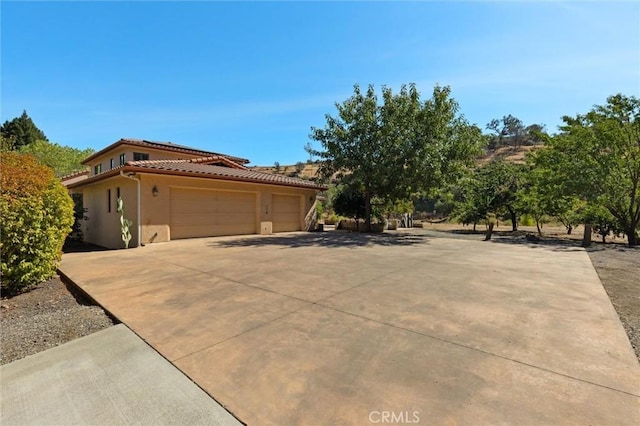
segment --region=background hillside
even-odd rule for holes
[[[274,174],[280,174],[292,177],[297,177],[311,180],[316,179],[319,163],[311,162],[299,162],[295,164],[274,166],[253,166],[251,170]],[[543,146],[544,145],[526,145],[515,148],[511,146],[505,146],[494,150],[490,150],[477,159],[478,164],[484,164],[493,160],[502,159],[510,163],[524,163],[526,155],[530,152]]]
[[[317,172],[319,167],[319,163],[299,163],[289,165],[280,165],[279,167],[273,166],[255,166],[250,169],[257,171],[274,174],[279,174],[291,177],[296,177],[304,179],[315,179],[317,176]]]

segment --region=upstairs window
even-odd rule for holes
[[[140,153],[134,152],[133,155],[133,160],[136,161],[144,161],[149,160],[149,154],[147,153]]]
[[[126,155],[127,154],[123,153],[119,156],[119,165],[123,166],[126,162]]]
[[[114,160],[112,157],[110,160],[110,169],[113,169],[114,167]]]
[[[102,171],[102,166],[103,165],[99,164],[94,167],[94,175],[100,174]]]

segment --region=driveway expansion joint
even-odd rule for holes
[[[224,343],[256,330],[267,326],[286,317],[298,312],[306,308],[310,307],[311,304],[307,302],[308,304],[292,311],[285,313],[285,314],[267,321],[254,327],[248,329],[229,337],[223,339],[211,345],[204,347],[193,352],[179,357],[170,361],[173,363],[175,363],[183,359],[191,356],[198,353],[220,345]]]
[[[411,329],[398,326],[387,322],[374,319],[361,315],[346,311],[319,303],[316,305],[367,321],[373,322],[382,325],[418,335],[466,349],[472,350],[489,356],[498,358],[532,368],[580,382],[631,396],[640,398],[640,394],[637,394],[597,383],[556,371],[515,359],[481,349],[476,347],[470,346],[457,342]]]
[[[168,243],[137,253],[122,251],[64,256],[61,269],[122,319],[150,344],[210,395],[219,398],[224,407],[251,424],[364,424],[370,410],[417,408],[435,423],[502,423],[639,424],[637,377],[639,370],[624,333],[586,257],[574,252],[553,252],[541,246],[535,251],[521,245],[500,245],[446,238],[430,238],[428,244],[392,245],[393,235],[380,244],[344,246],[342,237],[329,232],[322,237],[329,242],[295,245],[298,237],[285,239],[292,247],[279,246],[258,238],[250,244],[225,244],[225,238]],[[145,282],[145,286],[130,289],[126,283]],[[582,282],[581,287],[560,285],[567,282]],[[499,276],[479,272],[501,270]]]

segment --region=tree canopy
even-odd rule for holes
[[[0,128],[0,132],[5,139],[11,141],[13,145],[9,148],[17,150],[22,147],[30,144],[38,140],[49,141],[43,131],[38,128],[25,110],[22,115],[4,123]]]
[[[38,140],[20,148],[19,152],[32,155],[42,163],[52,168],[58,177],[68,174],[72,172],[85,169],[85,166],[81,164],[84,159],[93,154],[94,150],[90,148],[82,150],[75,148],[61,145],[42,140]]]
[[[472,170],[469,174],[459,181],[458,207],[456,213],[459,219],[466,223],[475,223],[486,219],[489,215],[506,216],[511,220],[513,230],[517,231],[518,217],[521,212],[521,206],[519,201],[518,194],[522,189],[525,170],[524,165],[511,163],[501,160],[496,160],[483,165]]]
[[[486,125],[486,129],[494,132],[488,136],[490,149],[496,149],[505,146],[511,146],[516,149],[524,145],[535,145],[544,142],[539,135],[544,132],[544,126],[539,124],[533,124],[526,127],[521,120],[509,114],[500,119],[493,119]]]
[[[576,196],[592,205],[599,205],[605,208],[618,222],[632,246],[638,243],[638,232],[640,221],[640,99],[619,94],[608,98],[605,106],[595,106],[586,114],[574,117],[564,116],[560,134],[547,138],[545,149],[538,150],[534,155],[534,163],[536,167],[546,170],[559,191],[566,196]]]
[[[351,188],[359,191],[364,195],[367,226],[371,224],[371,201],[374,197],[384,202],[392,202],[409,199],[418,194],[425,193],[458,175],[479,153],[484,139],[479,128],[468,123],[458,112],[458,104],[450,95],[450,88],[436,86],[430,99],[422,101],[415,84],[402,86],[397,94],[386,86],[382,86],[382,103],[378,98],[374,88],[371,84],[364,93],[355,84],[353,95],[342,103],[336,103],[338,116],[326,115],[326,126],[322,129],[313,127],[310,137],[322,144],[322,149],[309,152],[321,159],[319,172],[323,178],[328,179],[337,174],[339,178],[348,175]]]

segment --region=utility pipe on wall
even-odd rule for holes
[[[137,246],[140,247],[141,245],[141,226],[140,222],[141,212],[141,202],[140,197],[141,193],[140,188],[140,180],[134,177],[135,173],[130,174],[132,175],[124,175],[124,171],[120,171],[120,175],[125,178],[130,179],[135,181],[137,185]]]

